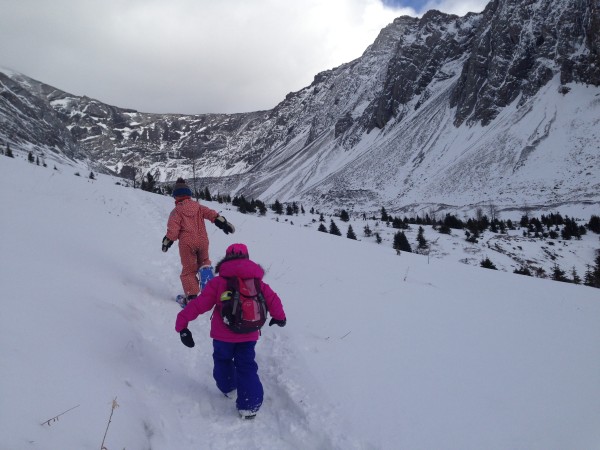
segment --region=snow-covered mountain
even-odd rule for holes
[[[27,163],[20,155],[16,159],[0,156],[0,234],[4,237],[0,260],[0,293],[4,302],[0,322],[0,449],[10,450],[87,449],[136,449],[359,450],[600,449],[600,326],[599,289],[463,265],[455,262],[474,251],[455,244],[449,236],[441,235],[435,247],[450,255],[434,258],[408,253],[397,256],[382,228],[383,245],[357,241],[318,232],[308,213],[285,221],[269,211],[266,217],[240,214],[228,205],[206,202],[237,226],[235,235],[226,235],[209,223],[210,255],[215,263],[232,242],[246,242],[254,259],[265,267],[267,283],[280,294],[289,320],[285,328],[265,327],[256,348],[259,371],[266,399],[255,421],[240,421],[233,403],[219,393],[212,378],[212,350],[208,313],[189,325],[197,344],[192,350],[182,345],[173,327],[179,307],[171,298],[180,291],[180,263],[176,245],[166,254],[159,250],[173,199],[124,186],[114,177],[99,174],[95,180],[73,174],[81,170],[56,162],[56,168]],[[586,235],[587,249],[570,240],[556,250],[563,268],[592,255],[597,236]],[[511,246],[535,246],[523,239]],[[429,242],[437,240],[426,226]]]
[[[357,60],[318,74],[310,86],[290,94],[272,110],[240,114],[167,115],[142,113],[110,106],[93,99],[75,96],[9,71],[0,72],[0,133],[15,148],[58,152],[75,159],[87,159],[97,171],[103,166],[126,176],[134,166],[165,181],[183,174],[191,176],[193,163],[203,186],[209,184],[212,190],[273,201],[305,201],[311,204],[369,211],[385,206],[390,212],[469,209],[484,204],[494,204],[499,210],[527,206],[559,209],[562,205],[600,202],[600,11],[597,2],[577,0],[492,0],[482,13],[458,17],[431,10],[421,18],[401,17],[383,29],[373,44]]]

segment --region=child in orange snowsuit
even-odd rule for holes
[[[170,214],[167,226],[167,232],[162,242],[162,251],[166,252],[174,241],[179,240],[179,250],[182,267],[182,271],[180,277],[184,292],[188,300],[197,296],[200,291],[199,281],[197,276],[199,269],[210,269],[211,263],[209,256],[209,242],[204,221],[208,220],[213,223],[227,234],[234,233],[235,229],[226,219],[213,210],[192,200],[192,194],[191,190],[183,179],[178,178],[174,187],[173,194],[175,201],[175,207]]]

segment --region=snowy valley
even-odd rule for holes
[[[0,317],[1,365],[0,441],[6,449],[99,448],[106,432],[106,449],[246,448],[251,449],[507,449],[600,449],[599,377],[600,301],[599,289],[459,264],[470,253],[463,237],[442,235],[425,226],[425,236],[432,245],[430,256],[394,251],[390,239],[395,230],[380,223],[381,245],[363,238],[360,216],[350,220],[361,242],[319,232],[309,213],[292,217],[240,214],[233,206],[206,201],[236,225],[236,234],[227,236],[209,224],[212,262],[219,261],[230,242],[246,242],[252,257],[266,268],[266,281],[281,295],[288,318],[288,327],[266,327],[257,347],[257,360],[266,395],[260,414],[253,422],[239,421],[233,404],[223,398],[214,385],[207,316],[202,316],[190,326],[198,343],[194,349],[183,347],[173,326],[180,307],[171,300],[180,291],[178,252],[162,253],[159,247],[173,199],[124,186],[119,179],[101,174],[90,180],[84,166],[49,162],[47,167],[29,164],[21,153],[15,158],[0,157],[1,205],[0,231],[5,238],[1,259],[0,284],[6,308]],[[598,236],[590,233],[563,246],[564,267],[585,265],[597,246]],[[485,234],[476,260],[485,254],[509,272],[513,263],[492,253],[494,236]],[[517,244],[529,251],[530,241],[519,236]],[[411,245],[417,229],[407,231]],[[336,221],[345,234],[345,226],[333,216],[325,216]]]

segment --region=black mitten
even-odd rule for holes
[[[219,215],[220,216],[217,216],[214,223],[220,229],[226,234],[233,233],[235,232],[235,229],[233,225],[227,221],[224,217]]]
[[[269,323],[269,326],[271,326],[275,324],[279,326],[280,327],[284,327],[286,324],[286,319],[280,320],[273,318],[272,317]]]
[[[188,347],[191,348],[195,346],[195,343],[193,339],[191,331],[186,328],[180,331],[180,338],[183,344]]]
[[[171,247],[173,243],[170,239],[165,236],[162,241],[162,251],[165,252]]]

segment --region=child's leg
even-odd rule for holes
[[[209,257],[209,255],[208,244],[206,245],[201,245],[197,247],[196,251],[198,268],[200,268],[204,266],[211,266],[211,261]]]
[[[213,357],[214,363],[213,376],[219,389],[225,394],[226,394],[237,388],[236,381],[236,372],[233,360],[235,344],[217,340],[213,340]]]
[[[197,256],[193,248],[185,242],[179,242],[179,250],[182,267],[182,271],[180,277],[183,288],[186,295],[197,295],[200,291],[199,286],[199,282],[197,278],[197,272],[198,268],[197,263]]]
[[[235,350],[234,361],[237,377],[237,399],[236,403],[238,410],[255,412],[258,411],[263,401],[263,387],[258,375],[258,366],[255,360],[255,349],[256,341],[235,344]]]

